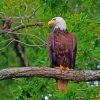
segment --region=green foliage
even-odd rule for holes
[[[62,16],[66,21],[68,30],[71,32],[75,32],[77,36],[78,44],[77,58],[76,65],[76,69],[82,70],[85,69],[97,69],[98,64],[100,67],[100,61],[99,63],[100,55],[99,56],[100,48],[100,6],[100,0],[1,0],[0,3],[0,12],[3,12],[5,17],[18,17],[27,16],[31,15],[34,10],[40,5],[42,6],[36,11],[34,19],[26,20],[28,19],[12,19],[13,23],[12,27],[18,26],[22,20],[23,25],[24,24],[31,24],[36,22],[39,21],[43,22],[43,26],[39,27],[36,27],[26,28],[18,32],[23,33],[19,35],[20,36],[20,40],[24,42],[25,43],[33,45],[40,45],[47,41],[48,33],[52,31],[47,26],[47,21],[56,16]],[[54,79],[36,78],[24,78],[22,79],[11,80],[5,81],[1,81],[0,84],[0,98],[3,100],[45,100],[46,95],[49,99],[47,100],[81,100],[79,99],[88,100],[99,100],[99,99],[95,97],[100,93],[100,87],[92,87],[88,86],[85,82],[83,83],[77,83],[69,82],[68,85],[68,92],[67,92],[63,94],[59,93],[56,86],[56,82]],[[5,36],[0,36],[0,69],[2,69],[8,67],[13,67],[20,66],[20,62],[13,48],[13,44],[7,45],[11,41],[7,39],[9,39],[9,35],[3,35]],[[45,46],[40,47],[28,46],[21,44],[21,45],[25,47],[25,54],[27,57],[29,61],[30,66],[49,66],[49,61],[47,51],[47,47]],[[0,30],[2,25],[2,20],[0,20]]]

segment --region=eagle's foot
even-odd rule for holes
[[[73,69],[68,68],[70,67],[65,67],[65,70],[68,71],[72,71]]]
[[[54,67],[57,69],[61,70],[62,71],[63,70],[68,71],[72,71],[73,69],[68,68],[70,67],[65,67],[61,65],[58,67]]]
[[[66,70],[66,67],[62,66],[61,64],[59,67],[54,67],[57,69],[62,70],[60,71],[65,70]]]
[[[59,68],[61,71],[66,69],[65,68],[65,67],[61,65],[60,66]]]

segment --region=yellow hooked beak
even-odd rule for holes
[[[50,20],[48,23],[48,26],[53,26],[55,22],[54,20]]]

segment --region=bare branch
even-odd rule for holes
[[[80,91],[85,91],[91,89],[95,87],[96,88],[100,88],[100,85],[96,86],[95,85],[92,87],[82,88],[76,89]]]
[[[30,27],[35,26],[41,26],[43,24],[40,22],[36,22],[38,23],[32,24],[28,25],[30,24],[26,25],[21,25],[16,27],[10,30],[13,31],[20,30],[21,29]]]
[[[39,40],[45,44],[46,44],[46,41],[45,41],[36,35],[24,33],[12,32],[7,32],[9,33],[19,35],[26,35],[37,38]],[[6,40],[5,39],[5,41],[6,41]],[[3,42],[3,41],[2,40],[2,42]],[[0,43],[1,43],[1,42],[0,41]]]
[[[34,47],[42,47],[46,45],[45,43],[40,45],[37,45],[33,44],[35,45],[28,44],[24,42],[14,39],[14,41],[16,41],[23,44],[27,46]]]
[[[35,18],[33,17],[30,18],[30,14],[29,16],[18,16],[8,17],[4,17],[0,18],[0,20],[5,20],[9,19],[16,20],[18,19],[23,20],[24,19],[25,20],[29,19],[33,19]]]
[[[4,34],[9,33],[20,30],[21,29],[30,27],[37,26],[42,26],[42,23],[40,22],[38,22],[34,24],[22,25],[18,26],[12,29],[5,30],[1,30],[0,33],[0,35]]]
[[[11,32],[10,31],[11,34],[22,35],[26,35],[34,37],[44,43],[42,44],[36,45],[30,44],[20,41],[19,41],[15,39],[15,41],[19,42],[27,46],[38,47],[46,46],[47,45],[46,41],[45,41],[39,37],[35,35],[24,33]],[[7,41],[9,40],[4,40]],[[2,42],[4,42],[3,40]],[[0,41],[0,43],[1,43],[1,42]]]
[[[13,38],[7,45],[2,48],[0,48],[0,51],[6,49],[14,40]]]
[[[26,0],[22,1],[24,2],[25,9],[24,13],[24,17],[28,9],[28,4],[27,6]]]
[[[34,18],[35,14],[42,5],[39,5],[36,9],[35,8],[30,16],[30,18]]]
[[[36,47],[40,48],[46,46],[45,42],[44,44],[37,45],[35,44],[31,45],[33,44],[28,44],[22,41],[14,39],[9,39],[4,41],[8,41],[11,40],[7,45],[1,48],[0,47],[0,51],[4,50],[5,49],[12,43],[15,41],[25,45],[31,47]],[[2,42],[4,42],[3,40]],[[0,43],[1,43],[1,42],[0,41]]]
[[[20,68],[16,68],[4,69],[0,71],[0,80],[15,78],[24,77],[33,77],[31,76],[36,77],[40,77],[51,78],[64,79],[73,81],[78,82],[85,81],[83,82],[88,81],[100,80],[100,70],[93,70],[95,71],[89,70],[79,71],[75,70],[69,71],[61,71],[57,69],[53,68],[49,68],[43,67],[45,68],[41,67],[24,67]]]
[[[93,100],[97,100],[100,98],[100,94],[96,95],[95,97],[91,96],[90,99]],[[77,100],[85,100],[85,97],[76,97]],[[98,98],[98,99],[97,99],[97,98]]]
[[[11,37],[10,39],[4,40],[0,42],[0,44],[4,42],[7,42],[13,39]]]
[[[93,59],[97,62],[100,63],[100,60],[96,58]]]

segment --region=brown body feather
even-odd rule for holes
[[[61,65],[64,67],[74,68],[75,66],[75,61],[77,48],[77,44],[75,35],[72,33],[67,32],[69,31],[63,31],[59,29],[56,29],[54,32],[49,34],[48,41],[48,51],[51,64],[52,69],[53,68],[56,67],[59,67]],[[61,91],[65,91],[67,88],[66,84],[66,80],[61,80],[57,79],[58,87],[59,90]]]

